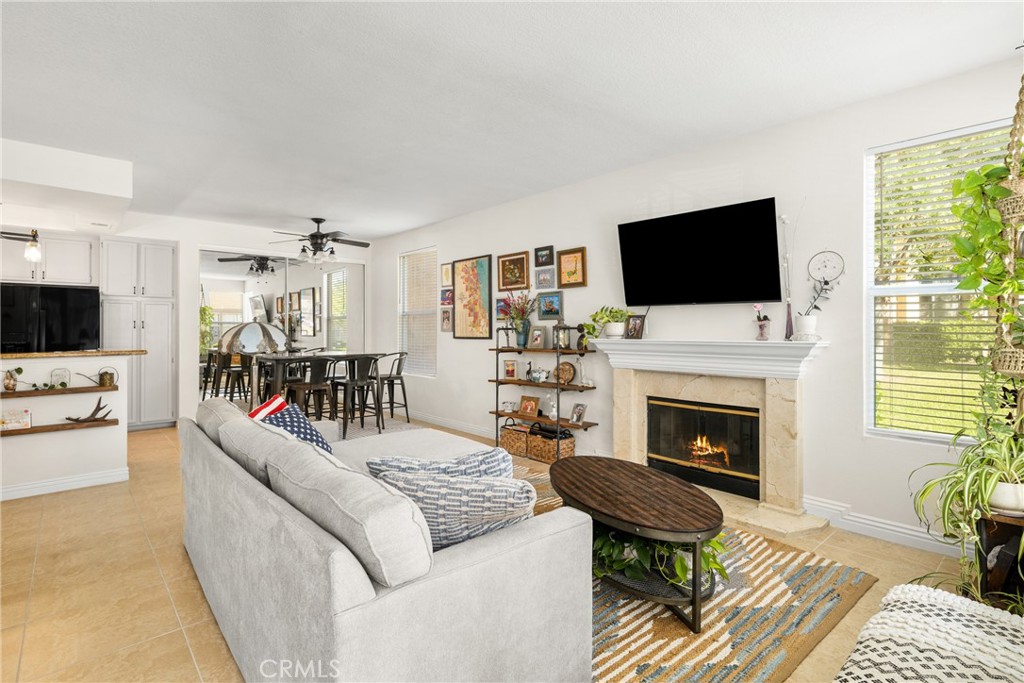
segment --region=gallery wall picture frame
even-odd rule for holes
[[[546,348],[547,340],[547,327],[541,326],[535,326],[530,329],[527,348],[534,349],[541,349]]]
[[[452,263],[442,263],[441,265],[440,287],[453,287]]]
[[[510,311],[507,303],[504,298],[496,300],[495,305],[495,316],[497,320],[508,320]]]
[[[454,289],[452,288],[440,289],[440,306],[454,306]]]
[[[561,250],[557,252],[558,287],[562,288],[571,287],[582,287],[587,285],[586,254],[586,247],[579,247],[571,249]]]
[[[506,291],[530,289],[529,264],[529,253],[525,251],[497,256],[498,282],[498,291]]]
[[[441,331],[449,333],[453,330],[453,307],[442,307],[440,310]]]
[[[533,417],[538,417],[540,402],[540,397],[522,395],[520,400],[519,407],[517,412],[523,415]]]
[[[536,268],[534,273],[535,287],[539,290],[555,289],[556,285],[556,271],[554,267],[544,267],[542,268]]]
[[[514,360],[506,360],[504,363],[504,379],[518,379],[518,361]]]
[[[314,307],[314,294],[315,288],[304,288],[299,291],[299,303],[300,321],[299,326],[300,332],[300,336],[308,337],[315,336]]]
[[[283,315],[284,311],[284,297],[276,297],[275,302],[275,310],[278,315]]]
[[[267,313],[264,298],[262,294],[254,294],[249,297],[250,309],[252,316],[252,320],[256,322],[268,322]]]
[[[555,254],[553,245],[539,247],[534,249],[534,263],[535,267],[553,266],[555,262]]]
[[[559,320],[564,319],[563,292],[560,289],[555,291],[537,293],[537,311],[539,320]]]
[[[490,339],[492,335],[492,302],[491,275],[492,255],[491,254],[453,261],[453,287],[454,291],[453,336],[457,339]]]
[[[625,338],[628,339],[643,339],[645,321],[646,315],[630,315],[627,319],[626,325]]]
[[[289,312],[296,311],[296,312],[300,310],[300,293],[298,291],[289,293]]]

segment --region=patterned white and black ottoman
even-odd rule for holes
[[[1024,679],[1024,619],[994,608],[945,591],[918,585],[901,585],[892,588],[883,598],[880,612],[869,619],[859,634],[855,647],[835,679],[837,683],[878,683],[963,681],[1021,683]]]

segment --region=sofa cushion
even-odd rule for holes
[[[285,450],[293,448],[307,457],[331,457],[329,454],[310,444],[296,438],[283,429],[247,418],[243,420],[233,420],[222,425],[219,433],[221,447],[223,451],[251,474],[255,478],[266,486],[270,485],[267,470],[267,463]]]
[[[214,397],[200,403],[196,413],[196,422],[207,436],[220,447],[219,428],[227,422],[246,417],[246,413],[229,401],[220,397]]]
[[[248,416],[253,419],[260,420],[284,410],[287,406],[286,401],[278,394],[276,394],[265,402],[248,413]]]
[[[367,461],[366,464],[371,474],[377,476],[384,471],[393,471],[411,473],[419,473],[452,476],[483,477],[512,477],[513,465],[511,456],[505,449],[498,447],[462,456],[451,460],[427,460],[400,456],[375,458]]]
[[[433,562],[430,530],[422,513],[410,499],[395,489],[367,474],[349,469],[330,456],[306,457],[296,451],[287,451],[278,454],[267,463],[272,490],[347,546],[375,581],[391,588],[428,574]]]
[[[410,497],[420,509],[428,524],[435,551],[516,523],[532,516],[537,493],[530,483],[522,480],[499,477],[454,477],[431,474],[383,471],[378,478]]]
[[[263,424],[280,428],[297,438],[320,448],[331,454],[332,449],[325,438],[312,424],[299,408],[294,405],[289,405],[283,409],[265,417],[260,420]]]

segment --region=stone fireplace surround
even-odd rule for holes
[[[598,339],[591,343],[607,354],[614,371],[613,456],[646,465],[647,441],[647,396],[654,396],[758,408],[760,412],[760,503],[756,508],[738,518],[736,522],[786,535],[823,527],[828,521],[805,513],[803,507],[803,447],[801,431],[801,401],[800,380],[811,360],[827,346],[826,342],[627,340]]]

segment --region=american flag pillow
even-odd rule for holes
[[[276,394],[264,403],[248,413],[249,417],[256,420],[262,420],[269,416],[284,410],[287,404],[283,398]]]
[[[320,448],[329,453],[333,453],[332,449],[323,436],[312,424],[304,414],[294,405],[288,405],[284,409],[262,419],[263,423],[283,429],[297,438]]]

